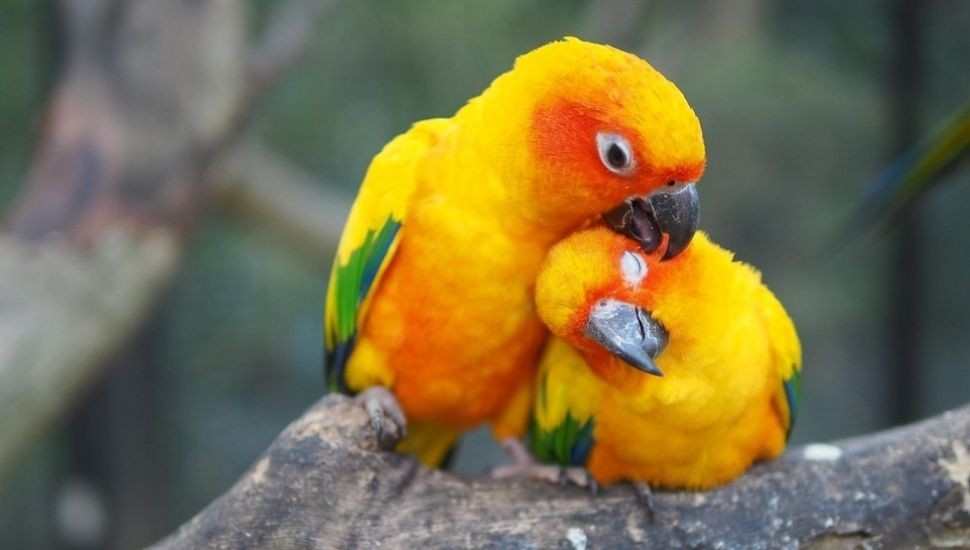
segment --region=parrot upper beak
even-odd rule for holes
[[[669,337],[667,331],[643,309],[617,300],[608,299],[600,301],[593,309],[585,326],[585,334],[600,344],[611,353],[641,371],[658,376],[663,376],[663,372],[658,368],[653,359],[666,347]]]
[[[634,197],[603,215],[604,220],[616,231],[637,240],[645,252],[651,252],[660,246],[664,232],[668,237],[668,244],[662,259],[666,260],[674,257],[688,246],[699,225],[699,197],[695,182],[690,182],[667,187],[654,192],[646,197]]]

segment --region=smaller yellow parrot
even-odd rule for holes
[[[700,231],[688,247],[674,258],[663,262],[657,253],[645,253],[636,242],[599,225],[573,234],[551,249],[537,278],[536,301],[539,315],[554,334],[540,362],[529,447],[539,461],[583,469],[532,465],[532,471],[515,473],[547,478],[565,474],[575,482],[577,472],[591,477],[590,485],[629,481],[670,488],[705,489],[731,480],[757,460],[774,458],[782,452],[797,412],[801,363],[800,345],[792,320],[752,267],[733,260],[731,253],[714,244]],[[498,474],[501,478],[517,468],[513,466]]]

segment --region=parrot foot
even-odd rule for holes
[[[591,495],[596,496],[599,492],[599,484],[585,468],[579,467],[560,467],[560,477],[559,481],[560,485],[572,484],[579,487],[584,487],[588,489]]]
[[[654,504],[653,493],[649,485],[645,483],[641,483],[631,482],[631,486],[634,490],[638,504],[647,511],[648,520],[653,524],[655,517],[655,508]]]
[[[406,434],[407,420],[396,398],[387,388],[380,386],[374,386],[363,391],[355,397],[355,401],[366,409],[371,423],[377,433],[377,440],[379,448],[391,451]]]
[[[493,468],[490,473],[491,477],[495,479],[523,478],[541,480],[562,485],[570,484],[579,487],[587,488],[591,494],[596,495],[599,488],[598,484],[585,468],[579,467],[565,467],[557,465],[548,465],[539,463],[526,448],[520,440],[513,438],[506,438],[500,442],[501,447],[515,460],[513,464],[503,465]]]

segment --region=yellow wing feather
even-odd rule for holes
[[[761,285],[757,296],[763,321],[778,369],[782,383],[775,395],[775,404],[783,415],[782,419],[789,433],[797,416],[800,396],[801,356],[801,346],[793,322],[777,298],[765,287]]]

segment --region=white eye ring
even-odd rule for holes
[[[610,171],[619,175],[626,175],[630,173],[635,165],[632,149],[629,143],[625,138],[618,134],[601,132],[596,135],[597,147],[600,159],[604,166]]]
[[[646,277],[648,270],[647,266],[641,257],[637,253],[625,250],[620,260],[620,267],[624,280],[630,285],[637,285]]]

